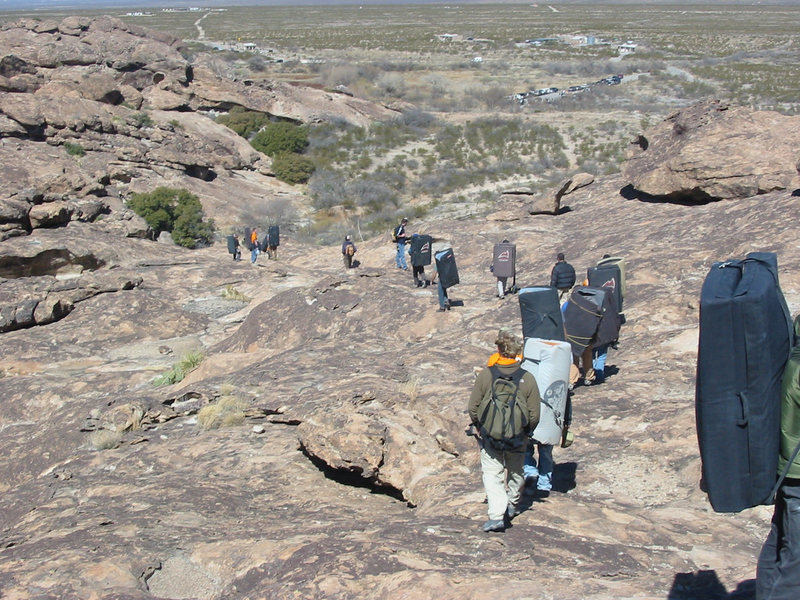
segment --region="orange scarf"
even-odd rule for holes
[[[522,356],[517,354],[516,358],[509,358],[501,356],[497,351],[489,358],[487,366],[499,365],[504,366],[511,365],[522,360]]]

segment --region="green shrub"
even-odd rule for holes
[[[298,153],[304,150],[309,144],[307,127],[299,126],[289,122],[282,121],[269,123],[254,136],[251,145],[257,150],[271,157],[275,157],[285,153]]]
[[[68,155],[81,157],[85,155],[85,150],[80,144],[68,142],[65,141],[63,145]]]
[[[307,182],[314,172],[315,168],[313,161],[308,158],[296,153],[287,152],[278,155],[273,159],[272,168],[275,175],[279,180],[292,184]]]
[[[154,232],[156,238],[163,230],[171,233],[175,243],[188,248],[194,248],[202,244],[209,244],[213,238],[214,224],[213,220],[204,220],[204,215],[201,203],[197,197],[184,189],[176,189],[164,187],[160,187],[149,193],[134,194],[128,203],[134,212],[143,218]]]
[[[242,137],[250,138],[252,134],[258,131],[270,123],[269,116],[263,113],[249,110],[239,106],[234,106],[227,115],[221,115],[215,121],[226,126]]]
[[[184,355],[179,362],[174,365],[170,370],[154,379],[153,384],[159,387],[173,384],[182,381],[186,375],[200,364],[204,358],[203,353],[199,350],[195,350]]]
[[[136,112],[133,116],[133,120],[135,124],[139,127],[151,127],[154,123],[150,115],[145,112]]]

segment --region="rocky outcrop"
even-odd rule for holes
[[[565,181],[556,189],[545,192],[535,192],[527,188],[514,189],[503,192],[498,199],[498,203],[520,203],[525,205],[526,212],[531,215],[545,214],[550,215],[557,215],[562,209],[562,201],[565,196],[581,188],[591,184],[594,180],[594,176],[588,173],[581,172],[574,175]]]
[[[699,202],[724,199],[740,199],[777,190],[787,189],[795,175],[794,166],[797,160],[797,149],[800,145],[800,118],[767,111],[752,111],[742,107],[733,107],[717,100],[698,104],[672,114],[659,124],[642,134],[632,143],[622,172],[623,176],[635,190],[646,195],[674,201]]]
[[[51,323],[60,320],[72,312],[77,304],[99,294],[109,293],[133,289],[142,283],[142,278],[130,272],[112,271],[84,275],[74,279],[60,280],[53,277],[39,277],[26,279],[23,285],[17,280],[0,281],[0,333]],[[63,256],[50,253],[38,257],[40,262],[48,262],[74,263],[76,257]],[[0,264],[0,270],[9,270]]]
[[[202,55],[193,63],[182,55],[182,42],[169,35],[130,25],[112,17],[69,17],[57,23],[25,19],[0,25],[0,178],[4,183],[0,198],[0,240],[77,220],[89,220],[116,210],[131,193],[151,190],[160,185],[186,188],[198,195],[209,213],[223,226],[253,212],[265,212],[276,194],[269,193],[276,187],[269,159],[252,148],[248,142],[208,116],[208,111],[226,112],[236,105],[303,124],[334,119],[359,125],[392,118],[396,112],[347,95],[275,82],[251,85],[218,76],[211,58]],[[103,203],[90,206],[81,202],[90,197]],[[281,190],[283,199],[298,194]],[[219,178],[221,185],[205,185]]]

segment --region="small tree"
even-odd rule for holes
[[[307,182],[313,173],[315,169],[314,163],[308,158],[298,154],[286,152],[278,155],[273,159],[272,168],[277,178],[291,184]]]
[[[175,189],[164,187],[159,187],[149,193],[134,194],[128,203],[132,210],[144,219],[153,231],[156,238],[163,231],[170,232],[176,244],[189,248],[194,248],[201,244],[210,243],[214,229],[214,220],[205,221],[202,206],[198,198],[185,189]]]
[[[227,115],[222,115],[217,118],[217,122],[227,126],[239,135],[245,138],[249,138],[253,133],[259,131],[261,128],[270,123],[268,115],[264,113],[249,110],[239,106],[234,106]]]
[[[251,142],[252,146],[257,150],[271,157],[275,157],[284,153],[300,153],[309,145],[307,128],[287,122],[272,122],[267,125],[256,134]]]

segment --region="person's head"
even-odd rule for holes
[[[404,225],[408,223],[408,219],[404,217],[403,219],[402,217],[401,224],[403,224]]]
[[[516,358],[522,351],[522,345],[518,337],[510,330],[505,328],[501,328],[498,333],[497,338],[495,341],[499,354],[506,358]]]
[[[611,257],[609,253],[608,255],[607,253],[603,255],[602,259],[610,258]]]
[[[565,256],[563,252],[559,252],[557,255],[557,260],[559,261],[563,261],[565,260]]]
[[[349,241],[351,240],[351,236],[350,235],[346,235],[345,237],[345,241]]]
[[[239,235],[238,237],[238,233],[234,233],[233,236],[234,238],[238,239]]]
[[[503,239],[501,243],[509,243],[509,240],[507,239]]]

